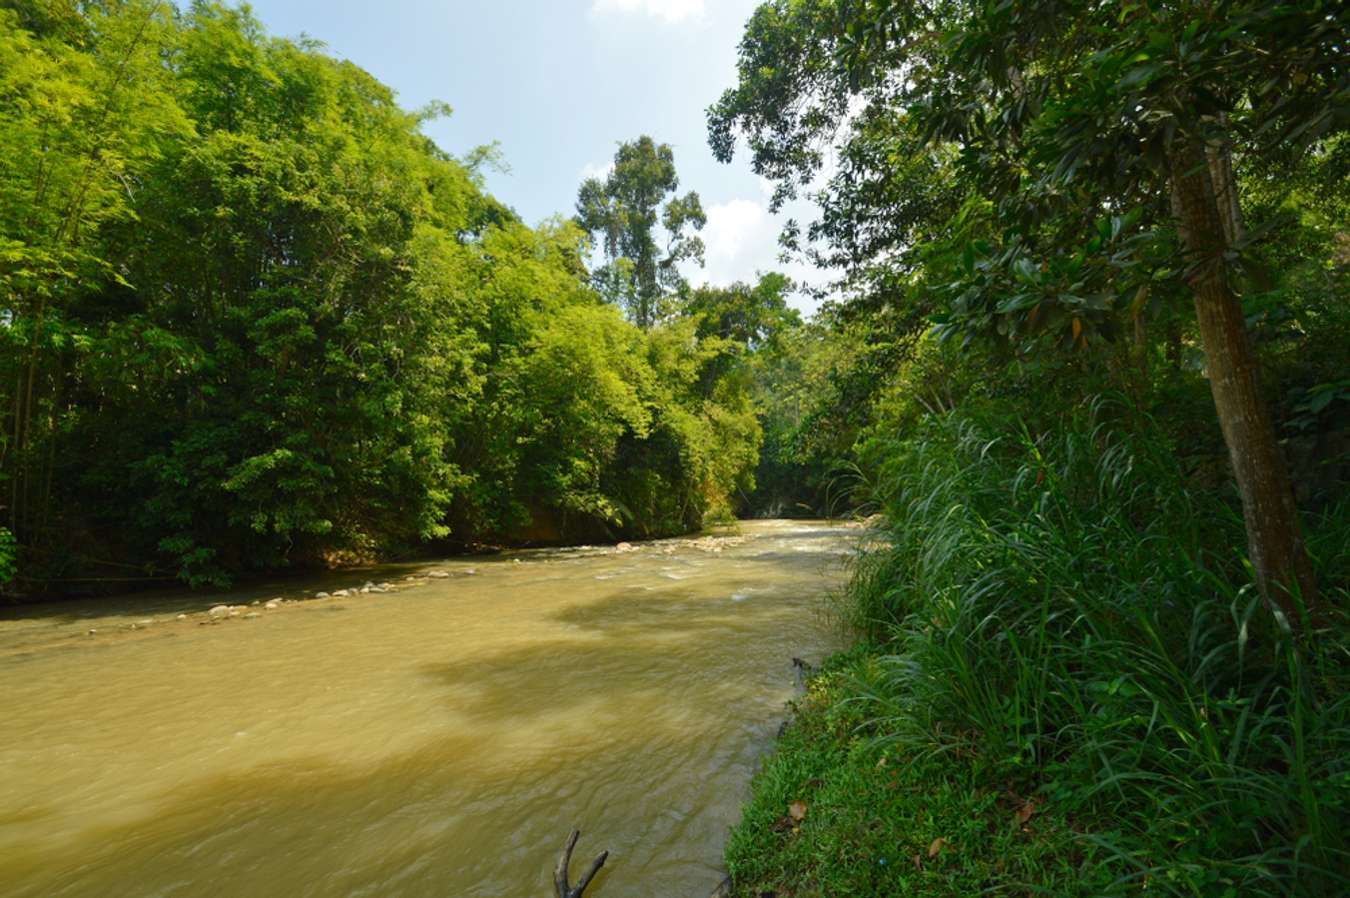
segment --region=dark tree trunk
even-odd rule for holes
[[[1172,193],[1182,244],[1189,258],[1188,281],[1192,288],[1210,385],[1242,503],[1248,539],[1248,550],[1258,587],[1270,606],[1283,613],[1292,628],[1299,629],[1302,619],[1298,603],[1311,612],[1317,601],[1316,583],[1303,541],[1288,472],[1276,441],[1270,415],[1260,395],[1257,363],[1246,329],[1240,303],[1230,283],[1224,253],[1228,246],[1225,226],[1240,227],[1240,218],[1221,209],[1204,143],[1180,141],[1172,153]]]

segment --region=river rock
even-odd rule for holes
[[[268,601],[264,606],[265,609],[270,610],[274,610],[279,607],[279,603],[276,601]]]
[[[323,591],[315,593],[315,598],[320,599],[325,599],[330,597],[330,593]]]
[[[441,579],[447,578],[451,575],[447,572],[442,570],[432,570],[425,575],[432,578]]]
[[[347,597],[352,593],[347,589],[339,589],[332,594],[336,597]]]
[[[211,607],[207,612],[210,618],[215,619],[220,619],[228,616],[230,612],[230,606],[222,604]]]
[[[176,620],[186,620],[188,616],[186,613],[180,613],[176,615]]]

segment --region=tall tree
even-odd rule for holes
[[[1317,599],[1286,472],[1258,386],[1258,374],[1240,306],[1244,236],[1231,163],[1245,155],[1269,158],[1307,151],[1350,122],[1347,14],[1343,4],[1202,0],[1115,4],[1066,4],[1045,0],[906,2],[887,0],[777,0],[756,10],[740,48],[739,81],[709,112],[710,140],[718,158],[730,159],[738,133],[747,137],[757,172],[777,180],[785,197],[821,170],[824,147],[843,137],[842,164],[824,194],[824,215],[812,230],[861,263],[888,269],[899,283],[930,273],[928,297],[938,296],[946,329],[1017,336],[1050,332],[1061,344],[1086,349],[1153,289],[1183,287],[1193,298],[1210,384],[1242,501],[1256,580],[1265,597],[1293,623]],[[954,250],[937,259],[927,240]]]
[[[612,168],[603,180],[591,177],[582,183],[578,192],[576,221],[602,245],[607,261],[595,274],[597,285],[607,297],[625,307],[632,320],[646,330],[660,318],[660,299],[684,284],[677,265],[689,259],[703,265],[704,245],[699,237],[685,230],[700,231],[707,221],[697,193],[691,191],[682,196],[674,195],[679,185],[671,147],[644,136],[619,146]]]

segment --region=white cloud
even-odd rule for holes
[[[584,181],[591,178],[605,179],[613,168],[613,161],[605,163],[587,162],[581,169],[578,175],[579,181]]]
[[[753,283],[760,272],[780,271],[799,283],[821,284],[831,279],[831,274],[817,269],[807,263],[795,260],[786,264],[778,260],[779,249],[777,240],[783,221],[768,212],[766,202],[738,197],[725,203],[714,204],[706,208],[707,222],[700,234],[705,244],[705,266],[701,269],[691,265],[685,267],[685,273],[695,285],[725,286],[737,281]],[[814,311],[815,303],[802,296],[793,296],[789,302],[806,313]]]
[[[626,14],[641,13],[655,18],[666,24],[676,24],[686,20],[700,21],[705,13],[705,0],[593,0],[591,14],[622,13]]]

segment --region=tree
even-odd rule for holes
[[[102,242],[102,227],[132,217],[140,167],[159,157],[167,140],[183,135],[189,127],[167,90],[164,57],[172,43],[172,6],[153,0],[133,0],[120,4],[90,5],[83,17],[55,8],[0,9],[0,347],[0,383],[8,419],[0,441],[0,477],[7,479],[9,516],[15,533],[28,545],[48,529],[59,418],[72,354],[88,342],[70,315],[72,304],[93,289],[122,277]]]
[[[686,229],[701,230],[706,221],[697,192],[691,191],[682,196],[672,196],[679,186],[670,145],[658,144],[646,135],[619,146],[612,169],[603,180],[589,177],[578,190],[576,221],[602,245],[608,263],[595,273],[596,286],[612,301],[619,302],[638,326],[647,330],[661,317],[661,297],[678,289],[684,282],[677,266],[688,259],[703,265],[703,242],[695,235],[686,235]],[[657,243],[664,233],[664,248]]]
[[[1190,292],[1205,352],[1206,367],[1246,518],[1250,557],[1261,592],[1294,626],[1317,597],[1288,481],[1263,398],[1239,300],[1247,275],[1241,263],[1251,237],[1244,234],[1233,167],[1245,157],[1280,158],[1318,150],[1319,142],[1350,125],[1346,15],[1343,4],[1185,1],[1153,3],[1075,4],[1020,0],[993,5],[969,0],[916,4],[882,0],[777,0],[756,10],[741,45],[739,81],[709,112],[710,141],[718,158],[730,159],[738,132],[746,135],[757,171],[779,182],[779,196],[788,196],[822,167],[823,147],[842,137],[841,167],[822,194],[823,217],[811,230],[858,264],[884,273],[882,302],[906,298],[892,285],[919,282],[947,333],[995,333],[1028,349],[1051,341],[1082,351],[1114,338],[1121,317],[1136,313],[1152,292]]]

